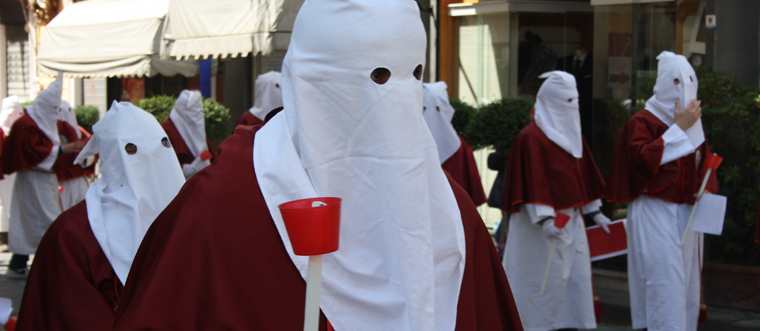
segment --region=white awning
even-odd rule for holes
[[[269,55],[275,50],[286,50],[290,40],[290,34],[298,11],[304,0],[172,0],[169,5],[168,26],[165,34],[166,54],[177,59],[237,56],[260,52],[264,55]]]
[[[162,53],[161,40],[164,31],[164,20],[168,11],[169,0],[89,0],[69,5],[48,24],[41,39],[37,59],[40,72],[54,76],[58,70],[64,71],[65,75],[75,77],[94,77],[153,76],[157,74],[168,76],[179,74],[186,76],[197,76],[199,66],[196,61],[169,61],[161,60]]]

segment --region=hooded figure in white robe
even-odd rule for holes
[[[603,181],[590,154],[584,150],[584,142],[581,133],[578,94],[574,77],[566,72],[554,71],[539,76],[546,79],[538,91],[535,107],[535,121],[522,130],[512,146],[506,173],[504,209],[512,214],[509,224],[509,235],[504,252],[503,263],[508,279],[513,288],[514,297],[525,331],[543,331],[568,328],[591,329],[596,328],[589,248],[583,215],[590,215],[606,232],[609,219],[599,212]],[[540,294],[543,278],[555,240],[557,242],[543,295]],[[553,221],[560,212],[571,218],[563,228],[558,228]],[[571,169],[565,173],[557,169]]]
[[[10,211],[12,202],[12,195],[16,174],[5,175],[0,182],[0,232],[8,232],[9,226]],[[0,126],[5,136],[9,135],[12,124],[19,118],[24,115],[24,113],[17,96],[11,96],[2,100],[2,110],[0,110]]]
[[[646,328],[651,331],[672,330],[696,331],[700,308],[700,285],[702,234],[690,231],[682,247],[681,240],[691,211],[694,193],[703,180],[705,153],[709,153],[700,118],[685,131],[675,123],[676,103],[683,110],[696,100],[698,87],[697,77],[686,57],[665,51],[658,56],[658,74],[653,96],[646,102],[646,108],[630,118],[623,131],[616,152],[606,191],[609,201],[629,201],[627,218],[628,250],[628,279],[633,329]],[[707,190],[717,193],[717,177],[709,179]],[[639,180],[629,180],[630,172],[651,175]],[[638,189],[635,182],[643,182]],[[646,165],[642,160],[651,160]]]
[[[75,178],[63,180],[59,180],[59,184],[61,187],[60,197],[62,209],[64,211],[75,205],[84,199],[89,185],[85,176],[81,176]],[[81,138],[82,134],[78,125],[73,107],[65,100],[61,100],[61,103],[59,115],[59,120],[68,123],[72,128],[76,130],[77,137]],[[67,143],[64,136],[60,136],[60,138],[63,143]],[[88,164],[83,164],[82,167],[88,166]]]
[[[183,90],[177,100],[174,107],[170,112],[169,117],[195,159],[192,163],[182,165],[182,170],[187,179],[210,164],[212,160],[201,160],[201,154],[209,149],[205,128],[205,119],[203,111],[203,99],[200,91]]]
[[[447,85],[445,82],[423,83],[423,115],[427,125],[436,143],[441,164],[442,164],[458,151],[461,145],[461,141],[451,122],[454,116],[455,110],[451,105],[448,98]]]
[[[264,198],[287,251],[302,276],[306,277],[308,257],[294,255],[278,205],[291,200],[323,196],[342,197],[340,250],[324,256],[320,308],[336,330],[358,330],[367,328],[398,331],[455,330],[457,305],[465,264],[465,245],[462,218],[454,193],[441,167],[435,142],[420,111],[423,107],[421,77],[425,60],[426,37],[419,21],[417,4],[406,0],[353,0],[349,1],[307,1],[300,10],[289,49],[283,63],[282,79],[284,110],[274,117],[256,133],[254,144],[254,168]],[[371,44],[381,49],[361,48]]]

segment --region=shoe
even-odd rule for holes
[[[8,268],[5,275],[9,278],[22,279],[26,279],[28,274],[28,268],[22,268],[16,269],[12,268]]]

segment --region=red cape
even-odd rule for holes
[[[16,121],[15,121],[11,128],[11,133],[3,143],[0,161],[0,166],[3,174],[9,174],[30,169],[36,166],[45,160],[52,151],[53,143],[37,125],[29,115],[24,115]]]
[[[170,118],[167,118],[167,120],[160,123],[167,135],[181,165],[187,164],[191,164],[195,159],[181,135],[174,125]],[[212,153],[213,156],[211,160],[213,162],[217,155],[216,149],[214,147],[207,138],[207,143],[208,151]]]
[[[53,168],[57,176],[59,181],[68,180],[94,174],[94,164],[87,168],[82,168],[81,166],[73,164],[79,153],[71,153],[69,154],[59,155]],[[78,131],[83,133],[80,139],[77,134],[78,129],[73,127],[65,121],[59,121],[57,122],[59,136],[61,136],[61,145],[81,140],[86,141],[91,135],[82,129]]]
[[[580,207],[600,198],[604,187],[604,181],[591,154],[584,138],[583,143],[583,154],[581,159],[577,159],[547,138],[535,123],[531,121],[518,135],[512,145],[505,174],[504,195],[502,203],[502,209],[507,212],[514,213],[518,212],[520,204],[528,203],[552,206],[557,211],[562,209]]]
[[[262,125],[264,124],[264,121],[261,121],[248,111],[245,111],[240,117],[235,126],[236,128],[241,125],[249,126]]]
[[[189,179],[178,195],[156,220],[147,233],[136,255],[118,308],[115,330],[246,330],[302,330],[306,283],[287,254],[258,185],[253,166],[253,143],[255,132],[259,127],[241,127],[220,146],[220,155],[214,163]],[[473,204],[462,189],[453,185],[463,219],[467,252],[463,283],[459,300],[457,330],[522,330],[509,285],[490,237]],[[320,330],[326,330],[326,319],[321,315]]]
[[[478,206],[486,202],[487,198],[484,191],[474,157],[472,149],[460,135],[458,135],[462,144],[455,154],[454,154],[442,164],[443,169],[447,171],[453,180],[463,188],[468,194],[475,205]]]
[[[611,202],[622,202],[634,200],[648,188],[648,195],[667,201],[677,203],[695,203],[694,195],[699,189],[706,170],[705,165],[706,155],[711,152],[705,141],[697,150],[702,154],[698,168],[696,164],[696,152],[660,166],[660,162],[664,151],[664,142],[661,136],[670,128],[648,111],[642,110],[633,115],[627,122],[620,136],[605,190],[605,196]],[[716,194],[718,190],[717,178],[714,171],[708,181],[707,190]]]
[[[83,201],[64,212],[52,224],[43,237],[37,250],[26,284],[18,318],[17,331],[31,330],[108,330],[112,327],[115,315],[114,309],[118,301],[117,290],[121,290],[121,284],[101,248],[92,231],[87,214],[86,203]]]

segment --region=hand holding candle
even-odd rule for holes
[[[554,238],[551,249],[542,284],[540,293],[541,297],[544,293],[546,285],[554,254],[559,238]],[[570,216],[563,213],[557,213],[555,218],[553,224],[556,228],[560,229],[564,228],[570,219]],[[544,222],[550,222],[548,220]]]

